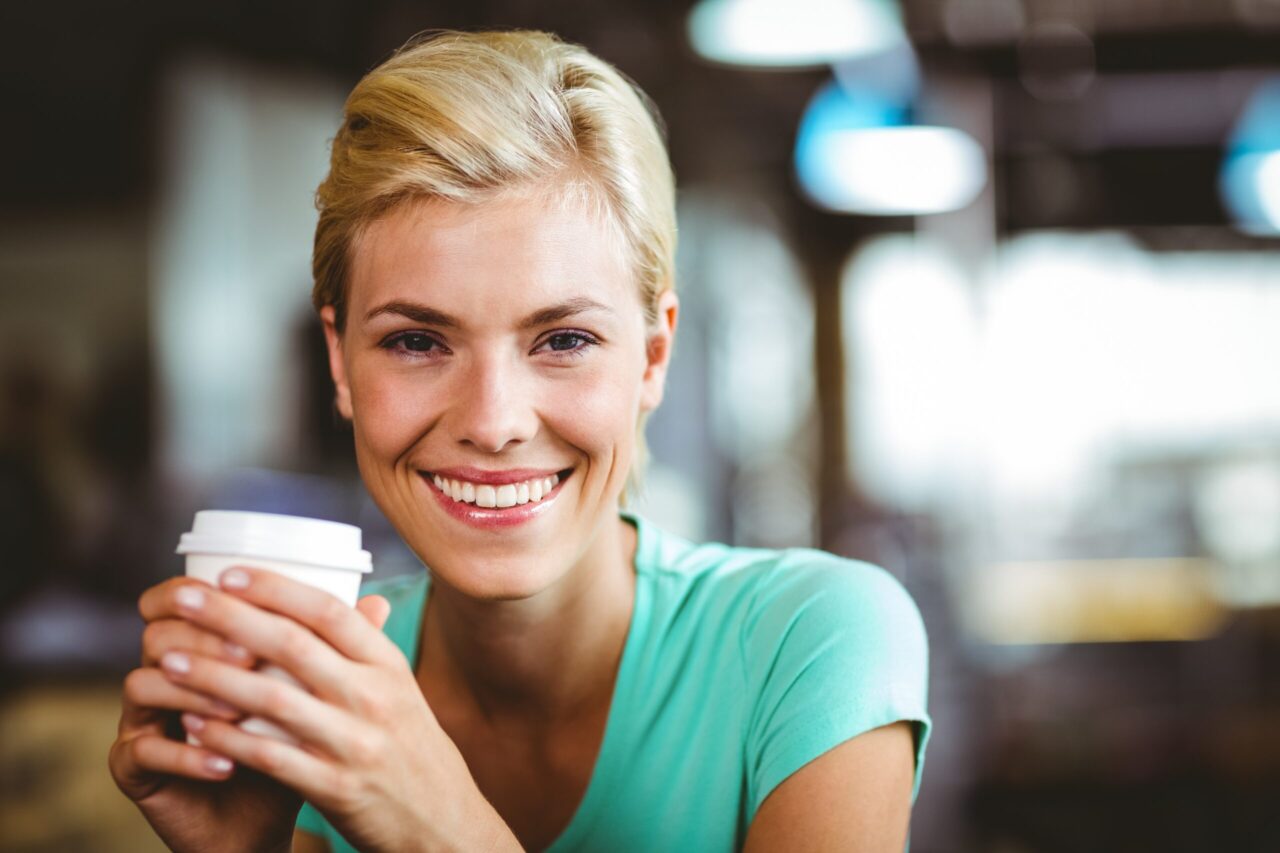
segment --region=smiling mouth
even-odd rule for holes
[[[494,509],[506,509],[532,503],[536,504],[548,498],[573,472],[574,468],[567,468],[548,476],[512,483],[497,485],[475,483],[464,480],[446,478],[428,471],[421,472],[421,476],[443,494],[457,502],[471,504],[479,508]]]

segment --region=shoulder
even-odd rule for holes
[[[844,558],[812,548],[767,549],[730,546],[717,542],[695,543],[641,521],[645,544],[637,568],[661,578],[687,607],[691,601],[703,601],[736,624],[743,642],[781,642],[799,627],[817,635],[832,627],[863,634],[866,640],[889,631],[919,640],[923,649],[924,627],[917,605],[902,584],[884,568],[865,562]]]
[[[771,561],[756,567],[753,602],[749,618],[757,622],[798,617],[806,619],[835,620],[842,624],[876,622],[905,622],[906,626],[923,623],[914,600],[897,578],[878,566],[810,548],[788,548]]]
[[[758,700],[760,713],[766,718],[778,708],[799,704],[807,694],[822,702],[862,707],[896,705],[905,699],[910,705],[923,705],[928,677],[928,643],[924,624],[914,600],[899,581],[879,566],[808,549],[794,549],[779,553],[777,560],[755,578],[753,596],[742,621],[740,647],[745,678]]]
[[[747,680],[768,692],[768,687],[793,678],[822,685],[824,691],[864,696],[887,690],[921,690],[928,677],[928,643],[924,622],[913,598],[896,578],[878,566],[809,549],[793,549],[779,553],[777,560],[755,575],[751,600],[742,620],[740,643]]]
[[[839,628],[869,639],[884,633],[924,636],[923,621],[914,600],[902,584],[883,568],[863,561],[851,560],[813,549],[799,548],[776,552],[776,558],[758,566],[753,582],[753,597],[744,625],[744,636],[772,636],[781,631],[794,630],[799,623],[811,624],[814,629]]]
[[[780,551],[777,560],[756,579],[754,596],[743,622],[741,640],[742,665],[752,705],[746,733],[752,812],[770,791],[797,769],[855,736],[904,720],[914,723],[917,786],[930,724],[927,708],[928,680],[928,645],[924,624],[913,598],[896,578],[878,566],[809,549]]]

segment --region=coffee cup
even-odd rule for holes
[[[361,529],[352,525],[310,518],[266,513],[217,510],[203,510],[196,513],[191,531],[180,536],[177,553],[185,556],[185,575],[218,587],[218,577],[229,567],[244,566],[272,571],[299,582],[327,591],[353,608],[356,603],[363,575],[372,571],[371,554],[361,548]],[[238,725],[243,731],[275,738],[296,745],[297,740],[273,723],[258,717],[248,717]],[[263,673],[292,683],[299,684],[288,672],[273,664],[265,663],[257,669]],[[188,732],[187,742],[199,746],[198,740]]]

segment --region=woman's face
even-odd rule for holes
[[[473,598],[487,599],[525,598],[552,584],[586,557],[603,524],[616,524],[618,502],[633,458],[638,415],[660,403],[678,307],[673,292],[663,294],[657,327],[647,327],[639,295],[604,227],[579,208],[520,196],[470,208],[437,201],[405,203],[370,226],[352,248],[346,326],[339,334],[330,307],[322,311],[340,413],[353,421],[357,458],[364,482],[381,509],[436,576]]]

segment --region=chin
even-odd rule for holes
[[[478,559],[472,558],[464,563],[451,561],[442,569],[432,568],[432,579],[446,584],[471,599],[482,601],[508,601],[529,599],[553,585],[561,578],[544,561]]]

